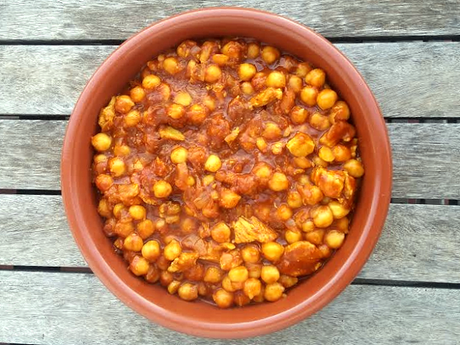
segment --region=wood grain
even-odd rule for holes
[[[456,244],[460,242],[460,232],[454,230],[460,222],[460,206],[408,205],[392,204],[383,233],[372,256],[358,278],[409,281],[455,283],[460,283],[460,274],[457,264],[460,260],[460,254]],[[87,267],[71,235],[66,221],[60,196],[30,195],[0,195],[0,233],[2,237],[0,244],[0,265],[67,267]]]
[[[456,0],[439,1],[433,0],[418,2],[411,0],[355,1],[344,4],[333,0],[311,1],[283,1],[269,0],[261,2],[254,0],[237,1],[185,0],[179,2],[164,0],[152,2],[133,0],[118,2],[107,0],[95,2],[74,0],[68,1],[25,0],[18,2],[2,2],[0,14],[0,40],[101,40],[114,39],[123,40],[155,21],[188,10],[197,8],[221,6],[236,6],[262,9],[286,16],[311,27],[327,37],[378,37],[411,35],[415,36],[426,35],[457,35],[460,15],[460,8]]]
[[[460,315],[460,295],[456,290],[365,286],[351,285],[332,303],[312,317],[284,330],[265,336],[240,340],[213,340],[193,337],[174,332],[152,323],[138,315],[120,302],[93,275],[87,274],[0,271],[0,306],[2,313],[0,320],[0,342],[46,344],[66,344],[70,345],[85,344],[170,344],[173,338],[174,343],[186,344],[281,344],[302,344],[307,338],[309,344],[375,344],[428,343],[451,344],[457,343],[460,333],[459,321]]]
[[[460,87],[460,60],[457,58],[460,50],[460,42],[414,43],[393,43],[339,44],[336,46],[346,54],[361,72],[375,94],[385,116],[389,118],[403,118],[459,117],[460,100],[457,96],[457,91]],[[0,46],[0,63],[2,70],[0,77],[0,114],[9,115],[39,115],[48,116],[69,114],[85,84],[100,63],[114,50],[117,46]]]
[[[393,150],[394,175],[393,198],[460,199],[460,171],[454,167],[460,166],[460,138],[458,134],[460,129],[460,124],[451,124],[429,123],[424,124],[412,123],[390,123],[388,127]],[[0,189],[25,189],[58,190],[60,186],[59,175],[60,151],[66,125],[66,121],[24,120],[0,120],[0,145],[3,149],[3,153],[0,157]]]

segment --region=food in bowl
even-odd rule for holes
[[[344,242],[355,204],[356,194],[364,169],[360,159],[355,127],[350,123],[350,108],[327,83],[326,72],[271,46],[249,39],[210,39],[202,41],[187,40],[149,62],[121,94],[113,96],[108,105],[101,110],[98,121],[101,131],[91,138],[96,152],[93,163],[94,182],[100,193],[98,212],[105,220],[104,231],[113,241],[115,250],[124,256],[132,273],[151,283],[159,282],[170,292],[189,302],[201,298],[212,301],[221,308],[278,300],[301,279],[316,272]]]

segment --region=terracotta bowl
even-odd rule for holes
[[[237,338],[260,335],[279,330],[298,322],[311,315],[333,300],[357,275],[373,250],[385,221],[391,195],[392,165],[390,147],[385,124],[377,103],[372,93],[361,76],[346,57],[339,52],[330,42],[308,28],[290,20],[271,13],[239,8],[211,8],[184,13],[155,23],[132,37],[111,54],[90,79],[76,105],[69,122],[64,142],[61,166],[62,192],[66,212],[73,235],[84,257],[93,271],[106,286],[112,292],[128,306],[154,322],[178,331],[198,336],[225,338]],[[318,273],[290,290],[286,298],[273,303],[265,303],[238,308],[223,310],[205,302],[186,302],[168,294],[163,287],[149,284],[131,274],[122,258],[114,253],[111,242],[102,231],[102,221],[96,210],[96,193],[91,181],[90,167],[93,153],[89,140],[97,131],[97,117],[101,108],[107,104],[112,95],[117,94],[150,58],[188,38],[206,38],[223,36],[237,36],[252,37],[275,46],[310,62],[326,71],[330,83],[350,106],[360,142],[360,150],[366,171],[350,232],[343,246]]]

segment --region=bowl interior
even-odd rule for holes
[[[224,337],[239,337],[266,333],[291,325],[321,308],[340,292],[357,274],[368,257],[380,233],[387,211],[391,187],[391,159],[385,125],[373,96],[362,79],[346,58],[322,38],[304,27],[281,17],[257,11],[237,9],[215,9],[188,13],[154,24],[126,42],[108,58],[91,79],[76,105],[67,130],[62,159],[62,183],[64,202],[73,234],[89,265],[107,287],[129,306],[158,323],[177,330],[197,335]],[[131,274],[122,258],[114,253],[111,243],[101,231],[102,222],[96,210],[96,196],[91,181],[90,166],[93,154],[89,138],[97,132],[97,117],[101,108],[132,78],[149,59],[189,38],[195,39],[223,36],[235,36],[252,37],[275,46],[324,69],[332,86],[350,106],[360,142],[360,150],[366,171],[350,232],[343,246],[318,273],[289,291],[288,297],[275,303],[266,303],[227,310],[221,310],[209,304],[200,302],[190,303],[168,294],[164,288],[149,284]]]

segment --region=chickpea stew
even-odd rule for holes
[[[355,127],[349,123],[350,111],[348,106],[327,83],[326,72],[275,48],[249,39],[212,39],[199,42],[188,40],[150,61],[120,95],[114,96],[99,115],[100,132],[91,138],[95,151],[93,165],[94,182],[100,194],[98,212],[105,220],[104,231],[113,241],[115,250],[124,257],[132,273],[151,283],[158,282],[170,292],[189,302],[201,298],[212,301],[221,308],[278,300],[300,279],[317,271],[343,243],[347,234],[360,178],[365,172],[359,156]]]

